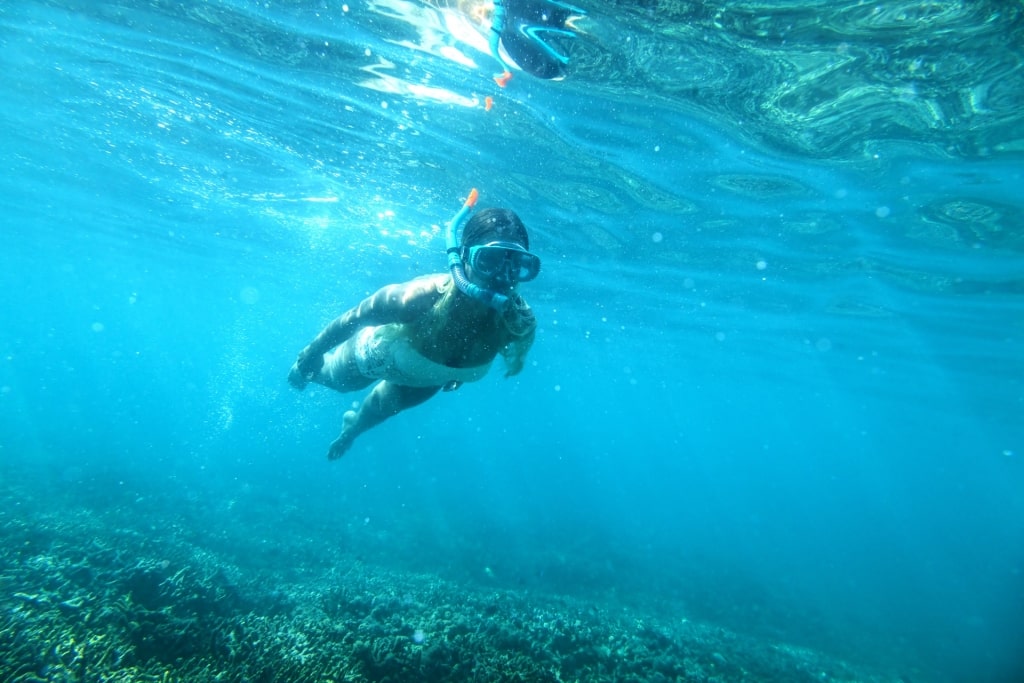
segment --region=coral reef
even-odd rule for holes
[[[438,681],[499,683],[517,681],[714,682],[737,681],[888,681],[896,678],[867,672],[817,653],[740,635],[722,628],[559,595],[458,585],[435,576],[385,569],[333,550],[305,571],[271,564],[243,566],[221,545],[195,538],[182,523],[142,524],[116,506],[101,515],[91,508],[7,506],[0,514],[0,680],[18,683],[49,681],[245,681]],[[0,491],[7,500],[17,500],[17,492]]]

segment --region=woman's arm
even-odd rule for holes
[[[503,347],[500,352],[506,364],[506,370],[505,377],[511,377],[520,373],[525,365],[526,356],[533,343],[535,335],[532,329],[526,336],[514,339]]]
[[[512,339],[500,350],[506,365],[506,378],[516,375],[523,369],[526,356],[534,341],[537,324],[531,308],[521,296],[516,295],[504,313],[503,321]]]

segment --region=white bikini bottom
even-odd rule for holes
[[[412,347],[403,327],[398,324],[381,325],[360,329],[354,340],[355,362],[361,374],[367,377],[386,380],[395,384],[413,387],[441,387],[453,382],[465,383],[481,380],[489,371],[491,363],[473,367],[457,368],[438,363],[426,358]]]

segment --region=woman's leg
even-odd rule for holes
[[[404,410],[420,404],[436,394],[442,387],[411,387],[393,384],[386,381],[380,381],[356,410],[348,411],[344,414],[341,434],[331,445],[328,456],[332,460],[342,457],[357,436],[362,433]]]
[[[313,377],[312,381],[340,392],[348,392],[363,389],[376,380],[361,374],[355,359],[355,339],[349,339],[324,357],[324,364],[319,372]]]

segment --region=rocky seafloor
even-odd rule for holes
[[[87,507],[32,503],[9,486],[0,486],[5,502],[0,511],[0,680],[13,683],[47,681],[106,682],[125,681],[474,681],[492,683],[507,681],[694,681],[777,681],[781,682],[896,681],[898,677],[865,670],[813,651],[771,642],[678,617],[657,617],[629,608],[560,595],[462,585],[435,576],[395,571],[328,549],[311,568],[279,571],[272,566],[247,564],[229,550],[214,550],[200,535],[178,523],[155,524],[112,507],[103,514]]]

